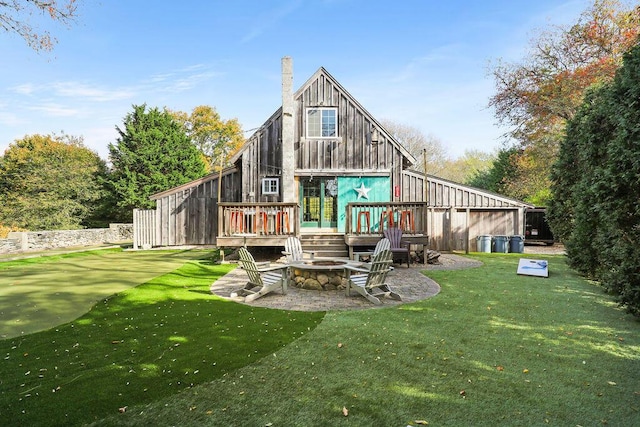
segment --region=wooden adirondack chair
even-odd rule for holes
[[[390,270],[390,266],[392,262],[392,254],[390,250],[386,249],[377,254],[373,259],[370,269],[360,268],[349,266],[347,268],[349,272],[365,273],[363,274],[350,274],[346,288],[346,294],[350,297],[352,287],[361,295],[374,304],[381,304],[380,297],[387,296],[393,299],[401,300],[400,295],[392,291],[389,286],[385,282],[387,274]]]
[[[371,266],[371,262],[375,256],[379,254],[381,251],[390,249],[390,240],[385,237],[378,241],[373,251],[368,253],[370,257],[369,261],[361,267],[369,269]],[[361,258],[364,252],[360,252]]]
[[[303,251],[300,240],[294,236],[289,236],[285,242],[285,250],[281,253],[287,257],[287,262],[290,263],[297,261],[302,261],[304,257],[304,254],[310,254],[310,259],[314,259],[315,252],[311,251]]]
[[[240,262],[243,268],[247,273],[249,280],[243,288],[231,294],[232,298],[243,296],[245,297],[245,302],[250,302],[280,288],[283,294],[286,294],[288,283],[288,265],[283,265],[262,267],[258,267],[252,255],[245,247],[239,249]]]
[[[402,241],[402,230],[395,227],[384,230],[385,237],[389,239],[390,243],[390,250],[393,255],[398,254],[402,255],[402,257],[406,259],[408,268],[410,265],[410,252],[408,243]]]

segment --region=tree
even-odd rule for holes
[[[119,134],[116,144],[109,144],[110,159],[112,166],[109,181],[115,195],[119,218],[125,221],[131,221],[133,208],[151,209],[155,207],[155,203],[149,199],[151,195],[171,188],[201,177],[206,174],[206,164],[201,153],[191,142],[181,124],[177,122],[169,111],[152,108],[147,111],[146,105],[133,106],[133,111],[124,118],[124,129],[116,128]]]
[[[515,174],[514,173],[516,159],[521,150],[514,147],[499,150],[489,168],[477,171],[472,178],[466,181],[465,183],[472,186],[488,190],[496,193],[505,194],[505,177]]]
[[[14,33],[23,38],[30,47],[37,51],[51,51],[57,41],[51,35],[47,30],[39,30],[31,25],[29,18],[36,14],[41,16],[66,25],[70,25],[77,17],[78,0],[6,0],[0,2],[0,28],[9,33]]]
[[[182,124],[187,134],[195,145],[206,158],[207,160],[209,171],[214,171],[219,170],[220,166],[224,167],[229,166],[229,160],[234,153],[242,146],[245,140],[243,134],[242,128],[237,119],[222,120],[215,108],[203,105],[194,108],[190,114],[182,112],[171,112],[175,119]]]
[[[549,210],[549,219],[553,230],[564,239],[570,265],[582,273],[598,281],[608,290],[617,295],[619,302],[635,315],[640,316],[640,249],[637,244],[640,239],[640,207],[638,203],[637,190],[640,186],[640,129],[638,125],[640,119],[640,43],[634,46],[624,57],[624,65],[617,72],[614,81],[590,90],[583,105],[569,122],[566,136],[561,145],[558,160],[553,169],[553,186],[554,198]]]
[[[447,179],[458,183],[469,184],[474,176],[485,173],[492,165],[496,157],[495,153],[484,152],[479,150],[465,150],[462,156],[455,159],[448,159],[442,168],[439,177]]]
[[[550,187],[551,183],[550,176],[550,168],[556,158],[558,149],[554,139],[542,139],[536,143],[522,148],[514,147],[514,152],[511,157],[510,167],[506,169],[501,182],[501,193],[505,195],[519,199],[538,206],[547,206],[551,197]]]
[[[68,229],[75,229],[87,224],[93,217],[106,193],[103,182],[106,171],[106,166],[96,153],[84,146],[82,138],[64,135],[59,136],[43,135],[29,135],[11,144],[0,159],[0,222],[10,226],[33,230]]]
[[[610,81],[621,64],[623,53],[631,47],[640,31],[640,7],[625,9],[621,2],[616,0],[595,0],[594,4],[580,15],[577,23],[568,28],[558,27],[543,33],[534,42],[527,59],[521,63],[511,64],[499,63],[492,71],[497,91],[490,101],[500,123],[512,126],[511,136],[524,143],[538,140],[540,135],[553,134],[558,121],[563,122],[572,118],[581,103],[585,89],[595,83]]]
[[[418,160],[413,169],[420,172],[424,172],[424,165],[423,154],[426,149],[427,162],[426,160],[427,173],[438,176],[447,160],[446,151],[439,140],[434,135],[426,135],[416,127],[387,120],[382,120],[381,123],[390,134],[410,153]]]
[[[628,7],[618,0],[595,0],[593,4],[581,14],[576,24],[566,27],[556,27],[542,33],[533,41],[529,55],[520,63],[499,63],[491,70],[496,86],[496,92],[489,103],[494,109],[498,122],[511,128],[507,135],[520,143],[524,149],[514,177],[507,178],[513,194],[522,194],[520,198],[544,200],[550,196],[548,191],[550,170],[564,134],[566,121],[572,119],[581,103],[586,89],[595,84],[611,81],[617,69],[621,66],[623,54],[633,45],[640,30],[640,6]]]

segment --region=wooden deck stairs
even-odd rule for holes
[[[300,240],[303,251],[310,251],[315,252],[315,257],[341,257],[348,258],[349,254],[347,246],[344,239],[344,235],[340,233],[323,233],[321,234],[303,234],[300,236]]]

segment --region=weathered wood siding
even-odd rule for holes
[[[532,206],[516,200],[480,189],[467,186],[450,181],[431,175],[427,175],[428,189],[427,201],[429,207],[471,207],[475,208],[482,207],[509,207]],[[402,173],[402,201],[424,201],[425,195],[424,180],[426,175],[409,170]]]
[[[133,249],[136,250],[140,248],[147,249],[156,246],[156,210],[147,210],[133,209]]]
[[[394,196],[394,186],[402,186],[402,171],[410,166],[412,159],[410,154],[394,141],[382,126],[325,70],[321,67],[294,95],[295,110],[294,115],[294,153],[282,153],[282,108],[280,108],[250,137],[237,158],[243,170],[242,202],[274,202],[282,200],[282,193],[278,196],[261,195],[261,183],[263,178],[280,176],[282,172],[282,156],[294,155],[295,159],[295,176],[312,176],[379,175],[391,177],[391,200],[399,201],[404,200],[401,196]],[[334,138],[307,138],[305,134],[306,130],[306,112],[308,107],[337,107],[338,136]]]
[[[154,197],[156,201],[155,220],[156,226],[155,244],[163,246],[192,245],[211,245],[215,244],[218,225],[218,175],[213,174],[204,178],[159,194]],[[236,171],[223,175],[222,180],[221,196],[223,201],[233,201],[239,197],[240,174]]]
[[[430,249],[443,251],[458,250],[463,251],[467,250],[476,251],[476,239],[478,235],[522,235],[524,224],[524,207],[530,206],[519,201],[479,189],[462,185],[430,175],[428,175],[427,226],[427,232],[430,238]],[[424,174],[409,171],[404,171],[403,176],[402,196],[404,201],[424,201]]]
[[[434,250],[443,251],[476,251],[476,238],[481,235],[522,235],[524,223],[524,207],[486,208],[429,207],[428,212],[428,219],[429,247]]]
[[[402,201],[411,202],[424,201],[425,195],[425,176],[422,174],[409,171],[403,171],[402,176],[402,190],[401,195]]]
[[[282,173],[282,109],[279,109],[264,123],[262,127],[249,138],[244,147],[240,161],[242,166],[243,176],[240,199],[233,201],[252,202],[277,202],[281,200],[281,195],[263,195],[261,187],[262,179],[269,177],[280,177]],[[282,193],[282,184],[280,189]]]
[[[353,174],[382,173],[391,177],[391,188],[401,184],[402,170],[410,165],[408,153],[395,143],[393,139],[375,119],[325,70],[321,68],[295,94],[296,119],[295,132],[295,150],[297,174],[306,175],[327,176]],[[334,138],[308,138],[305,133],[307,116],[306,112],[309,107],[332,107],[337,109],[338,119],[338,135]],[[391,194],[392,200],[402,200],[402,199]]]

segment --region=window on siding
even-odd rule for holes
[[[337,108],[309,108],[307,111],[307,137],[316,138],[326,138],[337,137]]]
[[[277,178],[266,178],[262,179],[262,194],[265,195],[275,195],[279,194],[279,179]]]

